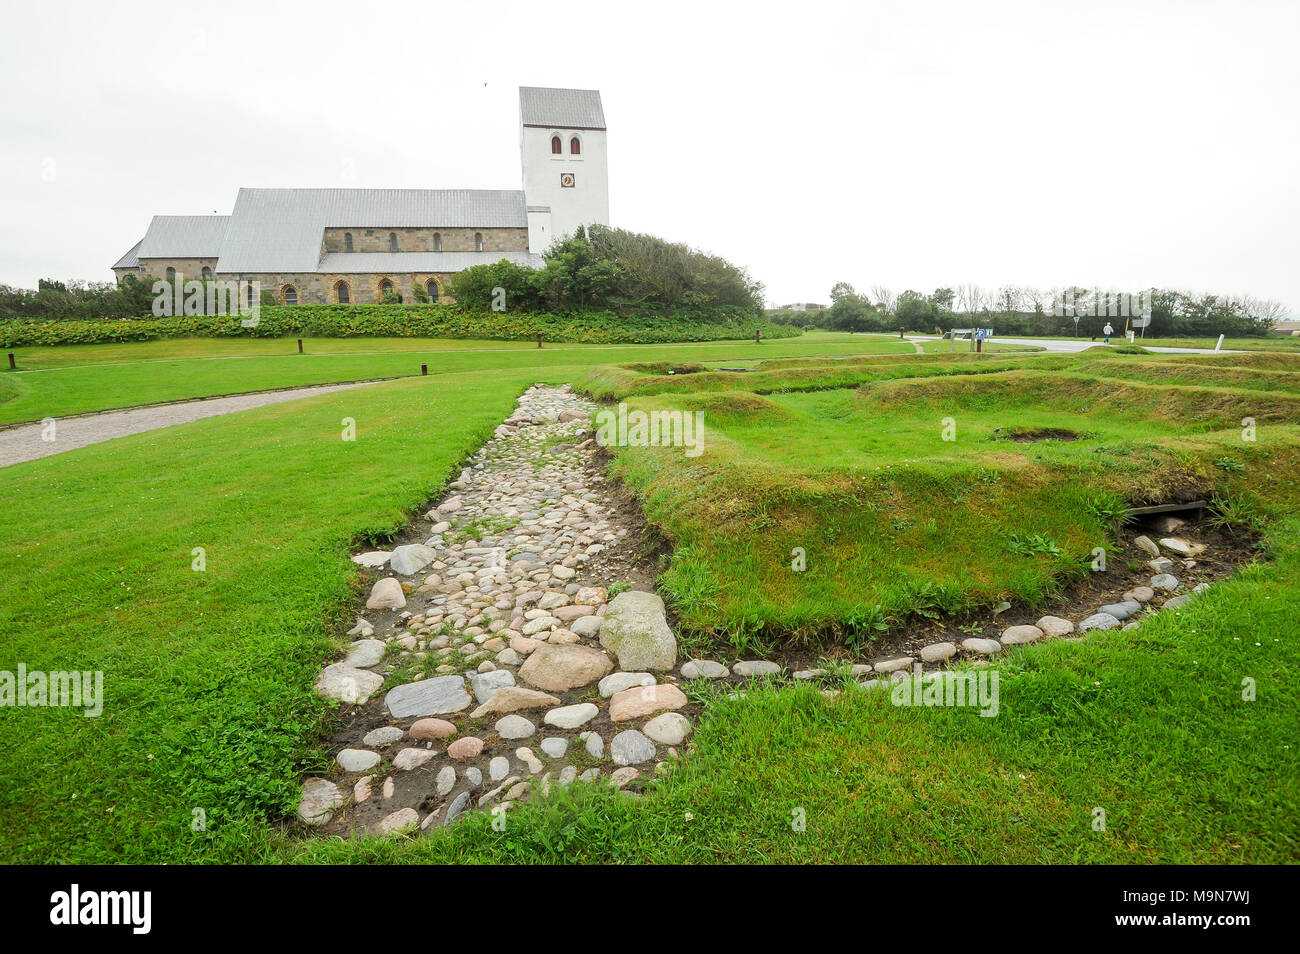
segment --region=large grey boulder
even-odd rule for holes
[[[622,670],[671,670],[676,665],[677,649],[676,639],[667,624],[663,600],[655,594],[639,591],[628,591],[618,595],[608,604],[599,632],[600,644],[615,654]]]
[[[389,565],[392,572],[399,575],[410,575],[418,572],[434,561],[437,557],[437,552],[430,547],[420,544],[411,544],[397,547],[392,551],[389,561]]]
[[[456,675],[448,675],[400,685],[389,691],[385,698],[385,704],[393,718],[403,718],[447,714],[460,711],[469,706],[472,700],[465,688],[464,678]]]

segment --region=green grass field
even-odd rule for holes
[[[0,372],[0,425],[137,405],[318,384],[419,375],[421,364],[427,364],[431,375],[459,372],[549,368],[558,365],[593,365],[611,362],[675,360],[681,354],[716,362],[775,357],[818,355],[911,354],[911,345],[891,337],[819,332],[792,340],[722,342],[706,344],[614,345],[555,344],[539,349],[533,344],[495,341],[410,339],[305,339],[303,355],[298,355],[296,339],[182,339],[122,345],[92,345],[14,349],[20,372]]]
[[[68,710],[0,708],[0,860],[37,862],[1111,862],[1290,862],[1300,856],[1294,733],[1298,718],[1294,621],[1300,609],[1296,390],[1287,356],[1174,361],[1143,356],[910,356],[887,337],[813,335],[783,342],[603,348],[456,347],[276,357],[286,342],[165,342],[21,356],[49,373],[0,376],[6,422],[181,397],[367,377],[437,354],[437,373],[176,426],[0,469],[0,669],[103,669],[107,700],[98,720]],[[1004,533],[1041,527],[1073,554],[1106,529],[1089,505],[1127,495],[1135,466],[1149,495],[1192,480],[1254,509],[1270,558],[1211,590],[1185,611],[1082,642],[1030,646],[1007,655],[1000,717],[985,720],[964,709],[895,709],[881,693],[824,698],[809,686],[712,699],[684,760],[639,801],[581,786],[512,811],[505,832],[474,816],[433,837],[347,842],[305,837],[282,819],[292,811],[303,771],[321,767],[332,716],[310,687],[347,625],[358,594],[349,554],[369,538],[395,530],[449,479],[534,381],[572,381],[643,407],[689,405],[705,411],[710,447],[687,469],[669,449],[624,449],[615,464],[677,547],[662,587],[698,632],[749,617],[795,627],[846,621],[858,604],[896,601],[901,613],[918,591],[880,569],[891,564],[940,587],[955,607],[1004,593],[1031,600],[1049,591],[1066,568],[1006,552]],[[833,549],[810,593],[779,586],[774,565],[797,539]],[[1068,426],[1089,436],[1059,447],[988,440],[993,427]],[[601,366],[635,362],[760,367],[754,374],[705,370],[673,375]],[[1233,421],[1248,409],[1258,419],[1259,444],[1233,443]],[[988,511],[1000,522],[976,534],[966,514]],[[356,419],[357,441],[340,439],[342,418]],[[1241,701],[1244,677],[1258,682],[1258,700]],[[944,416],[956,418],[956,441],[940,439]],[[195,546],[206,549],[206,572],[191,570]],[[1094,808],[1107,810],[1107,831],[1091,829]],[[962,559],[935,562],[933,547],[953,549]],[[1242,463],[1240,473],[1213,466],[1224,455]]]

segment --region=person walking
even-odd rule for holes
[[[1109,344],[1109,337],[1113,334],[1114,330],[1110,323],[1108,321],[1103,330],[1105,344]]]

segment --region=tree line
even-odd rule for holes
[[[836,282],[831,291],[831,307],[820,311],[769,311],[772,322],[838,331],[947,331],[954,327],[993,327],[998,334],[1069,335],[1097,336],[1108,322],[1118,331],[1144,313],[1151,317],[1144,336],[1162,337],[1192,335],[1260,336],[1268,334],[1289,312],[1280,302],[1244,296],[1222,296],[1152,288],[1133,293],[1114,293],[1078,286],[1046,289],[1010,285],[992,289],[973,284],[937,288],[930,294],[909,290],[896,294],[883,285],[860,292],[847,282]]]

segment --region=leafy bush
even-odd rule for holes
[[[555,313],[496,313],[466,310],[454,304],[420,305],[329,305],[263,306],[257,327],[243,327],[238,315],[98,320],[12,320],[0,322],[0,344],[5,347],[124,342],[180,337],[409,337],[535,340],[540,333],[545,341],[592,343],[644,343],[752,339],[757,330],[766,338],[782,338],[800,335],[798,329],[771,325],[742,308],[688,309],[622,316],[606,311]]]
[[[646,234],[594,225],[557,243],[545,253],[545,268],[535,269],[505,261],[472,267],[454,275],[449,283],[458,303],[481,310],[500,306],[498,288],[504,291],[504,310],[517,312],[600,308],[625,315],[649,303],[661,308],[737,307],[758,315],[762,308],[762,285],[752,280],[745,270],[721,258]]]

